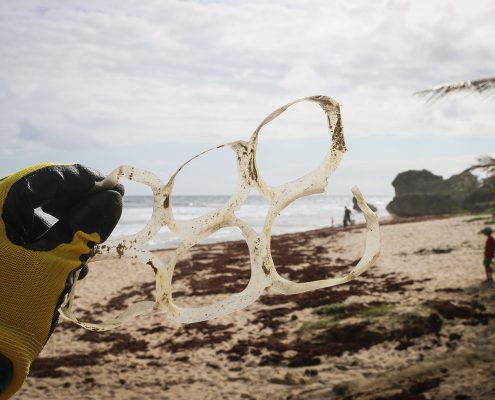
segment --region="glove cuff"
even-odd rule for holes
[[[34,335],[19,328],[7,325],[0,321],[0,353],[6,357],[12,362],[13,368],[13,379],[4,392],[0,394],[0,400],[5,400],[11,397],[23,384],[28,374],[31,363],[38,355],[44,346],[37,341]]]

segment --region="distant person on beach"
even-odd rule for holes
[[[343,226],[346,227],[349,225],[352,225],[351,214],[351,213],[350,209],[346,206],[345,207],[343,223]]]
[[[484,258],[483,263],[485,268],[486,274],[486,282],[493,282],[493,280],[491,264],[495,254],[495,240],[492,236],[492,229],[489,227],[485,227],[480,233],[484,234],[487,238],[485,245],[484,252]]]
[[[104,178],[100,173],[78,165],[62,165],[40,164],[22,170],[0,179],[0,208],[2,213],[0,219],[0,400],[8,399],[16,393],[23,384],[29,372],[30,365],[42,350],[58,323],[60,307],[73,285],[77,271],[81,280],[88,272],[87,262],[93,247],[107,239],[119,220],[122,210],[123,187],[119,185],[107,190],[99,188],[94,184]],[[40,206],[43,211],[58,219],[53,225],[45,220],[39,211]]]

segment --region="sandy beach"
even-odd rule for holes
[[[30,377],[15,399],[371,399],[379,400],[446,399],[495,399],[495,286],[486,284],[482,262],[484,236],[477,234],[484,225],[483,218],[453,217],[435,219],[403,220],[382,225],[382,254],[375,266],[358,279],[345,285],[294,296],[283,296],[269,290],[257,303],[245,310],[210,322],[179,326],[159,316],[140,318],[122,328],[102,333],[89,332],[69,322],[62,322],[31,369]],[[361,257],[364,244],[364,230],[360,226],[344,230],[325,229],[273,237],[272,250],[275,263],[280,273],[299,282],[340,275],[351,269]],[[174,279],[174,293],[179,304],[195,305],[212,302],[228,294],[241,291],[249,279],[249,258],[246,244],[241,241],[193,247],[189,257],[179,262]],[[154,274],[140,265],[116,261],[92,264],[90,274],[81,284],[77,301],[80,316],[87,320],[99,320],[116,312],[131,301],[153,298]],[[166,260],[171,252],[159,251],[159,256]]]

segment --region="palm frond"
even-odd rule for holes
[[[495,176],[495,158],[493,158],[489,156],[485,156],[477,158],[478,164],[473,165],[464,171],[464,172],[471,171],[476,169],[480,169],[487,173],[490,176]]]
[[[464,91],[483,93],[493,91],[495,92],[495,76],[490,78],[486,78],[475,80],[471,80],[439,86],[435,88],[419,91],[414,93],[414,95],[422,97],[426,97],[426,102],[433,102],[438,100],[443,97],[453,93]]]

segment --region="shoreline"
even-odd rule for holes
[[[364,229],[367,225],[364,223],[357,223],[359,224],[354,224],[347,227],[339,226],[304,230],[304,231],[291,232],[273,235],[270,237],[290,237],[300,235],[319,235],[323,233],[327,233],[330,235],[339,232],[350,232],[357,229],[357,230]],[[390,225],[438,220],[452,218],[461,217],[458,215],[440,215],[436,216],[406,217],[398,217],[390,216],[379,218],[379,223],[380,227]],[[199,243],[194,246],[207,246],[221,244],[227,244],[233,242],[242,242],[244,239],[233,239],[231,240],[226,240],[204,243]],[[174,246],[165,248],[154,248],[148,251],[157,253],[161,252],[175,250]]]

